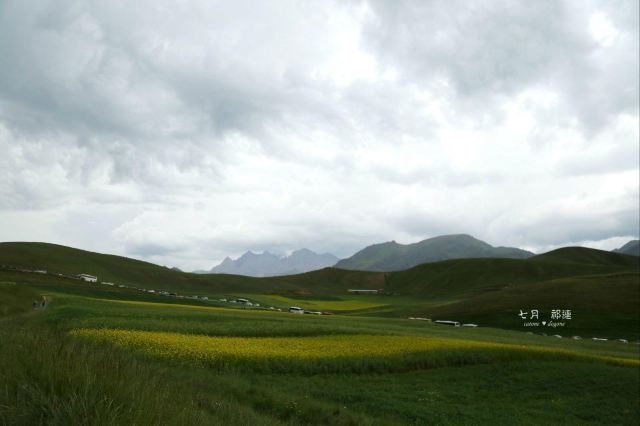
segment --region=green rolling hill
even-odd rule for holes
[[[546,281],[566,277],[611,273],[639,269],[639,259],[631,256],[612,253],[604,251],[575,247],[556,250],[526,259],[462,259],[423,264],[408,270],[388,273],[386,290],[401,294],[412,294],[431,297],[461,296],[516,287],[523,284]]]
[[[483,324],[482,325],[539,332],[544,330],[547,334],[576,335],[587,337],[599,337],[640,339],[640,274],[636,272],[621,272],[617,273],[563,278],[521,285],[484,294],[477,294],[459,302],[416,310],[413,314],[432,317],[437,319],[454,318],[459,321]],[[552,309],[572,310],[572,320],[566,321],[563,327],[555,329],[523,328],[523,321],[518,315],[521,309],[526,312],[534,308],[544,313],[547,319]]]
[[[594,249],[581,247],[567,247],[558,249],[536,256],[531,259],[540,260],[544,260],[562,262],[569,262],[577,264],[609,265],[610,266],[637,268],[640,263],[640,259],[631,255],[624,253],[619,253]]]
[[[354,271],[331,268],[290,276],[258,278],[220,274],[194,274],[181,272],[138,260],[86,251],[47,243],[0,243],[0,277],[1,282],[23,282],[40,286],[45,285],[80,289],[92,285],[55,275],[86,273],[98,276],[100,281],[179,293],[208,295],[225,294],[280,294],[322,298],[330,296],[349,297],[346,290],[350,288],[381,289],[384,294],[377,299],[386,307],[361,311],[361,315],[406,316],[424,316],[439,319],[454,319],[505,328],[521,328],[521,321],[516,315],[519,309],[573,309],[577,318],[567,330],[575,334],[592,335],[606,332],[609,336],[618,334],[623,337],[636,336],[640,327],[640,258],[617,253],[578,247],[568,247],[525,259],[483,258],[477,259],[459,259],[423,264],[403,271],[389,272]],[[26,269],[45,269],[51,273],[45,275],[7,270],[6,265]]]
[[[74,275],[84,273],[97,276],[100,281],[110,282],[151,289],[181,292],[186,294],[193,293],[213,294],[227,292],[256,293],[283,292],[344,293],[347,288],[360,285],[378,288],[384,287],[384,273],[348,271],[329,268],[298,275],[260,278],[223,274],[197,274],[181,272],[147,262],[119,256],[101,254],[49,243],[9,242],[0,244],[0,265],[4,265],[33,270],[45,270],[51,273],[37,278],[50,280],[59,278],[50,274]]]
[[[496,327],[523,330],[522,319],[517,315],[521,310],[537,309],[548,315],[552,309],[571,309],[574,316],[562,328],[543,330],[549,334],[578,335],[585,337],[602,336],[638,339],[640,334],[640,261],[637,257],[581,247],[567,247],[524,260],[506,259],[468,259],[426,264],[390,275],[388,288],[403,294],[419,294],[428,299],[439,299],[446,302],[417,304],[402,311],[407,315],[442,319],[450,319]],[[539,332],[539,328],[525,330]]]
[[[52,273],[71,275],[85,273],[98,276],[99,280],[134,286],[174,291],[219,293],[224,292],[264,293],[271,292],[302,292],[314,294],[344,294],[348,288],[362,288],[383,289],[386,293],[432,298],[458,297],[510,288],[525,284],[567,277],[613,273],[638,270],[640,259],[627,255],[577,247],[564,248],[526,259],[460,259],[424,264],[403,271],[389,272],[355,271],[329,268],[296,275],[259,278],[222,274],[196,274],[180,272],[150,263],[119,256],[101,254],[63,246],[45,243],[0,243],[0,264],[29,269],[44,269]]]

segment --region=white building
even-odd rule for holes
[[[88,282],[97,282],[97,277],[92,275],[86,274],[78,274],[77,277],[79,279]]]

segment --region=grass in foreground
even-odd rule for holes
[[[38,293],[29,288],[4,285],[0,287],[0,386],[0,424],[151,424],[156,423],[173,424],[198,423],[201,419],[189,410],[190,400],[183,400],[185,405],[177,410],[168,410],[164,402],[166,398],[173,397],[171,389],[163,385],[157,377],[157,372],[109,346],[98,347],[67,336],[63,333],[42,325],[37,319],[47,314],[47,310],[32,310],[31,303],[34,298],[41,298]],[[144,373],[149,378],[143,382],[130,379]]]
[[[640,416],[640,406],[634,398],[640,386],[640,371],[601,364],[593,364],[570,361],[546,361],[525,360],[506,363],[471,365],[462,368],[451,367],[391,374],[330,375],[325,374],[302,377],[289,375],[254,375],[246,378],[254,387],[267,386],[277,389],[287,388],[291,394],[299,395],[299,400],[318,399],[335,403],[346,411],[367,413],[377,419],[406,424],[527,425],[574,424],[634,424]]]

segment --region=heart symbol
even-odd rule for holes
[[[543,326],[546,325],[546,321],[542,321]]]

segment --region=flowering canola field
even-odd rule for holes
[[[231,337],[194,335],[179,333],[113,329],[77,329],[69,332],[74,336],[87,338],[134,350],[153,357],[205,364],[220,368],[272,371],[374,371],[400,370],[493,362],[535,357],[544,358],[582,359],[624,365],[640,365],[640,361],[613,357],[583,355],[570,351],[531,346],[428,337],[367,335],[337,335],[306,337]]]

